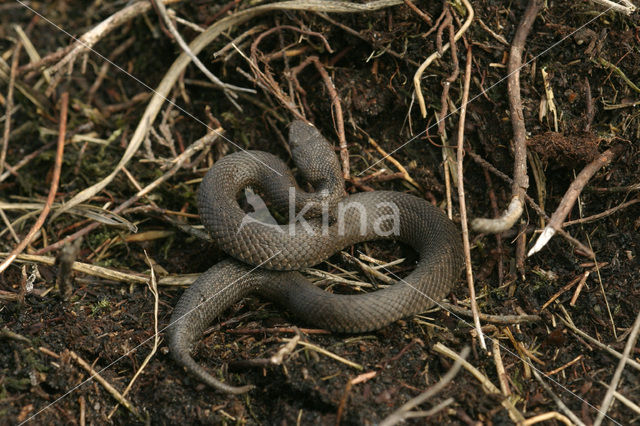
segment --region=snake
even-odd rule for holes
[[[170,352],[175,361],[198,379],[222,393],[240,394],[251,390],[253,385],[233,386],[214,377],[192,357],[191,350],[208,326],[234,303],[251,294],[271,300],[307,324],[338,333],[358,333],[378,330],[400,319],[421,313],[433,306],[450,292],[463,269],[462,240],[458,228],[445,214],[422,198],[398,191],[373,191],[347,194],[339,161],[331,143],[313,125],[296,119],[290,124],[288,146],[299,176],[306,186],[300,186],[286,163],[274,154],[252,150],[232,153],[215,162],[204,177],[198,191],[198,209],[201,220],[217,246],[231,257],[214,265],[201,275],[185,291],[174,308],[167,333]],[[336,294],[321,289],[308,280],[299,270],[319,264],[344,248],[370,240],[395,240],[411,246],[419,256],[412,272],[392,285],[371,292],[356,294]],[[280,224],[251,219],[239,201],[242,191],[249,187],[269,201],[274,211],[288,213],[288,223]]]

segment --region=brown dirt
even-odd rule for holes
[[[126,397],[153,424],[375,424],[437,381],[454,363],[432,349],[439,342],[458,352],[472,344],[469,361],[499,387],[494,358],[481,351],[470,320],[439,309],[400,321],[372,334],[350,336],[305,332],[303,339],[362,366],[359,370],[300,346],[278,367],[248,368],[235,361],[269,358],[292,336],[291,326],[308,327],[273,305],[253,297],[240,301],[204,337],[194,352],[198,361],[233,384],[253,383],[257,388],[243,397],[217,394],[189,376],[172,361],[163,342]],[[525,276],[516,275],[514,235],[505,235],[499,248],[494,236],[472,235],[472,258],[481,312],[489,314],[540,314],[540,323],[486,326],[487,337],[499,339],[513,403],[527,417],[560,410],[517,355],[516,341],[541,360],[533,366],[550,375],[553,392],[587,425],[594,420],[614,371],[619,360],[566,328],[558,319],[568,313],[577,327],[621,353],[640,304],[640,202],[601,219],[566,229],[575,237],[593,248],[601,265],[597,271],[564,240],[556,236],[542,252],[527,260]],[[603,9],[588,2],[552,2],[537,18],[526,45],[524,63],[541,54],[521,71],[522,96],[532,152],[541,158],[546,181],[546,211],[551,214],[574,177],[593,156],[616,143],[625,143],[626,151],[593,178],[568,220],[596,214],[638,197],[640,115],[638,94],[619,74],[597,61],[600,57],[619,68],[632,83],[640,84],[639,18],[612,13],[596,16]],[[79,424],[83,413],[87,422],[125,424],[139,421],[121,406],[110,421],[107,417],[116,401],[71,358],[68,351],[76,352],[118,390],[123,391],[150,351],[153,334],[153,297],[147,286],[119,283],[76,273],[71,300],[64,302],[52,290],[58,268],[39,264],[33,292],[19,301],[23,276],[17,262],[0,277],[0,424],[15,424],[30,418],[36,424]],[[368,180],[366,186],[411,192],[441,203],[445,189],[437,128],[403,146],[425,127],[411,96],[416,65],[435,49],[435,33],[422,37],[431,27],[404,5],[383,11],[331,17],[361,34],[362,40],[309,12],[270,13],[230,31],[231,39],[256,26],[294,25],[323,34],[335,53],[327,53],[318,38],[287,31],[263,39],[259,48],[265,54],[279,51],[281,45],[293,44],[288,58],[291,68],[313,53],[325,64],[342,102],[353,176],[381,158],[356,125],[370,135],[397,159],[424,189],[422,194],[403,180]],[[101,179],[115,167],[148,101],[125,102],[148,90],[112,67],[91,101],[87,95],[104,60],[89,54],[86,69],[76,63],[68,83],[45,98],[46,84],[35,85],[42,74],[20,75],[14,101],[21,108],[14,113],[6,162],[11,165],[56,137],[46,130],[57,130],[59,92],[68,90],[72,99],[67,134],[107,139],[118,129],[124,132],[105,145],[73,141],[66,144],[61,185],[55,202],[61,202]],[[148,274],[144,251],[169,275],[201,272],[223,257],[220,251],[172,226],[157,211],[126,211],[125,215],[141,232],[173,230],[154,239],[131,240],[129,231],[103,225],[85,237],[77,260],[119,270]],[[466,135],[466,146],[509,175],[512,170],[511,128],[505,78],[508,49],[475,22],[465,38],[473,47],[474,61]],[[173,93],[176,104],[210,124],[207,107],[225,130],[225,135],[244,148],[267,150],[288,160],[280,135],[292,115],[264,91],[238,100],[244,111],[239,113],[219,91],[196,84],[206,79],[191,65],[184,76],[186,99],[178,87]],[[108,56],[131,36],[136,40],[114,61],[154,88],[179,52],[152,12],[125,25],[97,43],[96,50]],[[419,407],[424,411],[451,397],[454,402],[427,422],[502,424],[512,423],[499,395],[489,395],[472,375],[464,370],[440,393]],[[66,36],[16,3],[0,3],[0,54],[11,52],[16,36],[12,25],[20,24],[42,57],[71,42]],[[161,209],[196,214],[194,193],[209,161],[237,149],[220,140],[198,166],[183,169],[150,196]],[[54,145],[0,184],[1,201],[11,203],[42,201],[46,196],[55,153]],[[74,1],[29,4],[67,31],[78,36],[125,5],[99,2],[90,7]],[[314,67],[307,67],[299,76],[307,116],[330,138],[336,141],[329,95]],[[473,1],[477,16],[494,31],[511,41],[527,2]],[[464,163],[467,206],[472,217],[492,215],[486,176],[477,163]],[[211,62],[212,54],[229,43],[223,36],[199,56],[223,80],[243,86],[253,86],[236,69],[250,70],[239,54]],[[422,82],[432,124],[434,111],[440,111],[442,82],[452,70],[449,53],[429,67]],[[62,239],[88,223],[80,217],[66,214],[48,222],[30,252]],[[167,124],[178,152],[205,133],[201,124],[175,109]],[[137,191],[124,173],[90,202],[96,206],[119,205]],[[205,27],[221,6],[211,3],[187,2],[174,5],[178,15]],[[143,187],[164,172],[142,148],[127,168]],[[553,119],[537,119],[544,91],[539,69],[546,68],[559,112],[559,130],[553,134]],[[160,287],[159,327],[165,327],[183,288]],[[640,373],[627,365],[617,390],[631,400],[640,401]],[[574,306],[570,305],[575,286],[541,311],[546,301],[586,270],[591,272]],[[631,425],[640,415],[616,401],[606,421]],[[386,259],[413,255],[391,245],[364,244],[361,249]],[[510,185],[490,176],[500,209],[508,205]],[[274,58],[270,70],[283,91],[289,91],[281,59]],[[582,133],[588,121],[584,80],[589,79],[595,112],[588,133]],[[448,300],[463,305],[468,293],[462,279]],[[170,159],[176,154],[150,137],[156,158]],[[355,270],[338,255],[320,268],[336,272],[335,264]],[[0,250],[9,252],[16,242],[6,231],[0,240]],[[8,82],[0,77],[0,109],[4,115]],[[443,7],[438,1],[419,6],[436,18]],[[461,76],[448,95],[454,104],[460,103]],[[448,134],[456,134],[457,114],[445,120]],[[14,227],[21,239],[28,232],[32,219]],[[531,209],[525,216],[532,230],[541,223]],[[383,168],[396,172],[394,164],[382,162],[364,175]],[[28,211],[5,210],[12,222]],[[200,224],[194,217],[171,216],[191,225]],[[367,372],[374,376],[351,386],[350,381]],[[25,93],[35,93],[43,106],[38,109]],[[192,30],[179,26],[187,41],[196,36]],[[459,42],[460,65],[464,65],[464,43]],[[631,357],[640,362],[640,347],[636,344]],[[538,197],[532,174],[529,195]],[[241,1],[230,10],[247,8],[249,2]],[[400,52],[400,58],[379,48]],[[23,49],[20,65],[28,63]],[[246,53],[251,45],[238,45]],[[135,206],[149,205],[145,198]]]

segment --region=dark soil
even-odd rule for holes
[[[244,396],[218,395],[174,364],[163,341],[126,396],[146,422],[157,424],[375,424],[437,382],[454,363],[433,349],[438,342],[459,353],[467,345],[473,347],[468,361],[499,388],[494,358],[481,349],[471,320],[440,309],[400,321],[372,334],[349,336],[302,329],[302,339],[362,366],[361,370],[299,345],[281,366],[246,367],[247,361],[272,357],[295,333],[294,326],[309,327],[263,299],[250,298],[237,302],[203,338],[195,350],[195,358],[218,377],[233,384],[254,384],[257,388]],[[316,54],[333,80],[342,104],[353,177],[383,157],[368,142],[365,132],[405,167],[423,192],[401,179],[348,182],[347,190],[389,189],[413,193],[444,207],[445,191],[441,141],[434,126],[427,137],[421,133],[426,127],[416,103],[412,104],[413,76],[418,65],[435,50],[436,31],[423,38],[432,27],[405,5],[374,12],[329,16],[358,33],[360,38],[311,12],[270,12],[226,32],[198,57],[225,82],[258,89],[257,94],[238,97],[241,113],[191,64],[170,98],[184,110],[172,109],[163,133],[160,116],[154,124],[158,133],[171,135],[177,153],[207,132],[193,116],[215,128],[217,120],[228,138],[244,149],[263,149],[290,161],[282,139],[292,115],[276,98],[257,87],[237,70],[252,74],[248,62],[232,49],[213,61],[213,54],[252,27],[257,31],[236,44],[249,56],[251,43],[263,30],[279,25],[291,25],[322,34],[334,51],[329,53],[318,36],[282,30],[264,38],[258,47],[265,56],[289,45],[287,61],[291,68]],[[516,231],[501,237],[472,234],[472,261],[480,311],[492,315],[539,314],[540,322],[507,325],[482,322],[489,346],[498,339],[513,404],[526,418],[560,409],[521,359],[525,347],[555,394],[586,424],[593,423],[619,359],[567,328],[559,319],[570,317],[577,328],[621,353],[640,308],[640,202],[596,220],[566,227],[567,232],[595,251],[599,268],[558,235],[519,272],[515,266]],[[640,24],[637,13],[629,17],[582,2],[551,2],[538,16],[526,43],[521,80],[530,151],[528,192],[551,215],[577,173],[605,149],[622,143],[626,150],[589,182],[567,220],[591,216],[638,198],[640,186],[640,93],[628,82],[640,84]],[[37,424],[127,424],[141,421],[121,406],[109,420],[117,401],[72,358],[71,351],[89,363],[113,387],[122,393],[151,350],[154,332],[154,298],[148,287],[75,273],[71,298],[64,301],[55,285],[58,267],[27,262],[25,276],[36,273],[32,291],[25,295],[22,262],[16,261],[0,277],[0,424],[14,424],[28,420]],[[49,95],[41,72],[18,74],[7,159],[10,166],[57,137],[60,93],[69,91],[70,106],[64,159],[56,203],[61,203],[105,177],[116,166],[146,106],[148,89],[112,66],[93,95],[89,93],[105,60],[92,53],[76,62],[71,74]],[[148,276],[147,251],[160,276],[200,273],[224,257],[219,250],[176,227],[175,223],[199,225],[195,199],[198,183],[212,161],[239,148],[219,139],[211,151],[122,214],[139,228],[137,233],[104,224],[84,237],[77,261]],[[450,102],[460,105],[467,42],[473,49],[473,67],[464,145],[509,176],[513,172],[512,136],[505,76],[509,50],[475,21],[458,47],[461,74],[451,86]],[[132,44],[112,61],[154,88],[180,52],[152,10],[108,34],[94,48],[107,57],[133,36]],[[454,403],[426,419],[420,416],[408,423],[508,424],[513,422],[502,403],[505,396],[490,393],[464,368],[444,390],[417,408],[426,411],[450,397]],[[72,43],[68,36],[18,3],[0,3],[0,53],[9,65],[17,36],[13,26],[19,24],[42,57]],[[0,182],[0,201],[6,204],[45,202],[55,157],[55,142],[19,170]],[[127,2],[29,2],[34,9],[69,33],[80,37]],[[493,217],[490,195],[495,195],[500,211],[510,202],[510,185],[466,157],[464,170],[467,208],[470,217]],[[337,147],[330,96],[314,66],[308,66],[297,77],[306,94],[296,97],[308,116]],[[510,43],[527,2],[473,1],[476,17]],[[25,253],[34,253],[70,235],[93,221],[71,214],[50,218]],[[431,125],[441,107],[442,84],[453,69],[450,53],[427,69],[422,82]],[[205,27],[221,16],[250,7],[248,1],[235,1],[226,12],[214,2],[184,2],[172,6],[178,16]],[[143,146],[126,168],[142,188],[167,171]],[[121,174],[88,203],[113,209],[138,191],[125,174]],[[158,322],[163,329],[184,287],[160,286]],[[631,401],[640,402],[640,373],[628,364],[617,389]],[[558,110],[558,129],[551,114],[538,118],[545,91],[540,71],[545,68]],[[34,210],[9,208],[3,210],[20,240],[25,237],[35,218],[16,220]],[[640,415],[616,400],[608,411],[607,423],[629,424],[639,421]],[[413,255],[391,244],[365,244],[359,249],[386,260]],[[290,87],[281,56],[270,60],[270,73],[286,94]],[[528,248],[537,239],[540,219],[531,208],[524,215]],[[588,270],[588,279],[573,305],[576,284],[543,309],[545,302]],[[447,300],[468,308],[468,292],[463,276]],[[177,154],[150,135],[151,149],[156,159],[171,160]],[[318,268],[339,274],[335,265],[358,272],[338,254]],[[2,220],[0,250],[7,253],[17,244]],[[8,81],[0,66],[0,115],[6,111]],[[383,160],[363,174],[399,172],[395,165]],[[443,9],[440,1],[417,5],[436,19]],[[457,134],[458,113],[445,119],[447,135]],[[198,35],[190,27],[178,25],[186,41]],[[588,81],[594,111],[591,118],[585,93]],[[544,178],[544,188],[533,176],[534,163]],[[636,343],[630,357],[640,362],[640,346]],[[457,198],[454,194],[454,221],[460,223]],[[19,66],[30,63],[23,48]],[[88,144],[86,136],[110,142]],[[464,6],[454,11],[464,21]],[[135,209],[155,203],[159,209]],[[350,291],[334,283],[332,291]],[[406,273],[407,261],[396,270]]]

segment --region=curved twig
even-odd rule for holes
[[[442,51],[436,51],[429,56],[419,67],[414,76],[414,84],[416,96],[418,100],[423,118],[426,118],[427,113],[424,99],[421,92],[421,77],[427,67],[435,60],[441,58],[444,53],[451,47],[449,42],[442,47]],[[474,18],[474,9],[468,0],[462,0],[462,1],[466,8],[468,13],[467,19],[454,37],[454,41],[458,41],[467,30]],[[440,119],[444,119],[442,116]]]
[[[0,265],[0,274],[4,271],[26,247],[32,240],[38,231],[43,225],[53,203],[58,187],[61,171],[62,161],[64,149],[64,145],[66,134],[68,104],[69,96],[68,92],[64,92],[61,97],[60,119],[59,130],[56,154],[54,166],[49,193],[45,204],[37,220],[21,243],[16,246],[5,260]]]
[[[255,89],[244,88],[222,82],[219,78],[212,74],[193,52],[189,48],[189,47],[175,27],[168,15],[167,10],[162,0],[152,0],[158,13],[171,34],[175,39],[181,48],[190,58],[194,63],[211,81],[215,85],[222,89],[227,97],[238,97],[232,91],[240,91],[252,93],[256,93]],[[233,102],[238,108],[240,107]]]
[[[522,100],[520,94],[520,70],[522,66],[522,55],[526,39],[532,27],[536,17],[543,4],[541,0],[530,0],[513,40],[508,65],[508,92],[510,104],[510,113],[514,136],[514,167],[511,203],[501,217],[495,219],[479,218],[472,221],[472,228],[478,232],[493,233],[502,232],[512,227],[520,217],[523,211],[526,190],[529,186],[527,173],[526,138],[526,130],[524,121]]]

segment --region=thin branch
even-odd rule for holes
[[[138,420],[142,421],[143,417],[137,408],[128,400],[112,385],[100,375],[98,371],[94,370],[93,367],[73,351],[69,351],[69,355],[84,369],[104,387],[107,391],[110,394],[121,404],[127,408]]]
[[[594,426],[599,426],[602,422],[609,408],[612,401],[623,371],[626,364],[629,358],[629,355],[631,351],[635,346],[640,328],[640,314],[639,312],[633,325],[623,352],[611,382],[599,410]]]
[[[459,355],[441,343],[438,343],[432,348],[437,352],[445,355],[454,360],[460,360],[463,367],[473,375],[482,385],[482,390],[488,394],[493,394],[502,395],[499,389],[491,382],[489,378],[467,361],[460,359]],[[524,416],[520,412],[509,399],[505,397],[501,402],[501,404],[507,411],[510,417],[515,423],[519,423],[525,420]]]
[[[444,389],[456,376],[462,366],[462,362],[466,359],[470,351],[470,349],[467,345],[458,356],[454,364],[449,370],[438,382],[416,397],[413,398],[399,408],[381,422],[379,426],[392,426],[401,422],[408,418],[412,409],[420,405]]]
[[[426,22],[431,25],[433,22],[432,18],[426,13],[421,10],[409,0],[404,0],[404,3],[408,6]]]
[[[560,320],[570,329],[579,336],[585,339],[619,359],[623,359],[623,355],[619,352],[612,348],[608,345],[601,342],[579,329],[570,321],[561,317],[560,316]],[[626,363],[640,372],[640,363],[639,363],[633,359],[628,359]]]
[[[514,136],[514,167],[511,202],[507,209],[499,219],[476,218],[472,223],[472,228],[479,232],[499,233],[511,228],[522,214],[526,191],[528,187],[526,144],[526,130],[524,120],[522,99],[520,93],[520,70],[522,66],[522,58],[525,42],[537,15],[543,4],[542,0],[530,0],[516,33],[511,48],[508,66],[508,92],[510,104],[510,114]]]
[[[11,131],[11,118],[14,111],[14,104],[13,97],[18,64],[22,45],[22,42],[18,41],[14,49],[10,72],[7,95],[6,98],[6,110],[2,146],[0,149],[0,174],[1,176],[5,165],[5,163]]]
[[[466,152],[474,161],[506,182],[510,184],[514,181],[505,174],[499,170],[475,153],[471,151]],[[593,258],[595,255],[591,249],[573,237],[566,231],[563,229],[559,229],[558,233],[587,257]],[[529,195],[525,194],[525,200],[531,208],[535,210],[537,214],[544,218],[548,221],[550,218],[548,216]],[[492,233],[491,229],[486,232]],[[475,221],[471,223],[473,227]]]
[[[147,12],[151,7],[151,3],[144,1],[140,1],[130,5],[110,16],[106,19],[78,38],[74,38],[74,42],[69,52],[57,63],[48,70],[53,74],[57,73],[75,60],[78,56],[91,50],[95,44],[115,29],[138,16]],[[46,57],[37,64],[32,64],[20,70],[23,72],[36,67],[42,66],[43,63],[47,63],[48,57]],[[178,2],[183,0],[164,0],[164,3],[169,4]],[[54,55],[59,54],[56,51]]]
[[[238,97],[232,91],[241,91],[251,93],[255,93],[257,92],[253,89],[244,88],[222,82],[219,78],[212,74],[193,52],[191,51],[189,47],[175,27],[168,15],[167,10],[162,0],[152,0],[152,1],[156,8],[156,10],[163,20],[169,31],[175,39],[180,47],[190,58],[194,63],[209,79],[213,83],[225,92],[228,97]]]
[[[317,70],[321,76],[330,95],[332,104],[335,112],[334,118],[336,123],[340,149],[340,156],[342,161],[343,175],[345,180],[350,180],[350,169],[349,154],[344,129],[344,122],[342,108],[340,100],[332,80],[319,60],[316,56],[313,56],[313,63]]]
[[[639,202],[640,202],[640,198],[635,198],[635,199],[622,203],[619,205],[606,210],[600,213],[590,216],[569,221],[565,221],[562,225],[562,227],[565,227],[573,225],[587,223],[595,221],[601,219],[610,215],[620,210],[628,207]]]
[[[485,322],[504,325],[517,324],[531,322],[537,322],[542,321],[542,317],[535,315],[494,315],[482,313],[480,311],[479,316],[480,320]],[[458,315],[464,315],[462,316],[472,317],[473,315],[472,311],[444,302],[440,302],[439,305],[447,311],[453,312]]]
[[[422,75],[428,66],[436,59],[440,59],[445,52],[451,47],[449,42],[443,46],[441,51],[437,50],[428,57],[420,66],[414,75],[414,79],[413,79],[416,96],[418,100],[423,118],[426,118],[427,114],[426,105],[421,90],[421,79]],[[453,40],[458,41],[467,30],[474,18],[474,10],[471,4],[468,0],[462,0],[468,14],[466,21],[455,35]],[[443,120],[443,116],[438,119]]]
[[[474,284],[472,267],[470,255],[470,248],[465,196],[464,188],[463,167],[464,145],[464,127],[468,102],[472,59],[471,48],[467,48],[463,94],[461,102],[460,110],[458,131],[457,162],[458,193],[460,208],[461,222],[466,275],[474,321],[475,328],[482,348],[486,351],[487,349],[479,318]]]
[[[150,269],[150,277],[147,284],[154,298],[154,342],[151,350],[144,360],[123,392],[121,396],[125,397],[128,393],[136,380],[142,372],[156,352],[159,345],[160,340],[158,326],[159,299],[158,286],[153,265],[153,264],[145,249],[144,254]],[[116,411],[119,405],[116,405],[109,414],[108,417],[110,419]]]
[[[303,341],[299,341],[298,344],[306,348],[317,352],[351,367],[358,370],[363,370],[364,368],[363,366],[338,355],[323,348],[314,344],[307,342]],[[283,341],[288,342],[294,340],[289,338],[284,338]]]
[[[60,119],[56,155],[49,193],[45,204],[36,222],[22,242],[15,247],[7,258],[0,265],[0,273],[2,273],[31,242],[34,237],[43,225],[48,215],[54,200],[58,187],[61,171],[67,123],[67,117],[69,94],[65,91],[61,97]]]
[[[578,197],[587,183],[595,173],[603,167],[607,165],[624,150],[624,145],[618,145],[609,149],[603,153],[596,159],[583,168],[564,195],[559,205],[533,247],[528,251],[528,257],[541,250],[558,230],[562,228],[562,224],[573,207]]]
[[[578,426],[585,426],[583,422],[569,409],[566,405],[553,391],[553,390],[543,379],[536,368],[532,368],[533,374],[536,379],[542,385],[545,390],[551,397],[555,402],[558,407]],[[532,422],[535,417],[530,420]]]
[[[136,273],[125,272],[78,261],[74,261],[71,265],[71,269],[76,272],[107,280],[132,284],[148,284],[148,278],[140,274]],[[185,274],[183,275],[175,275],[162,277],[158,281],[158,285],[167,286],[187,286],[193,283],[200,274]],[[16,262],[20,262],[37,263],[51,266],[55,265],[56,257],[27,254],[21,254],[16,257]],[[6,255],[9,253],[0,252],[0,255]]]
[[[627,0],[621,0],[623,4],[616,3],[610,0],[592,0],[593,2],[604,6],[608,8],[608,10],[614,10],[623,13],[627,15],[631,15],[636,9],[634,4]]]
[[[540,422],[547,421],[554,419],[558,421],[563,423],[568,426],[573,426],[572,422],[565,416],[557,412],[553,411],[554,412],[549,412],[538,415],[527,419],[521,423],[521,426],[529,426]]]

